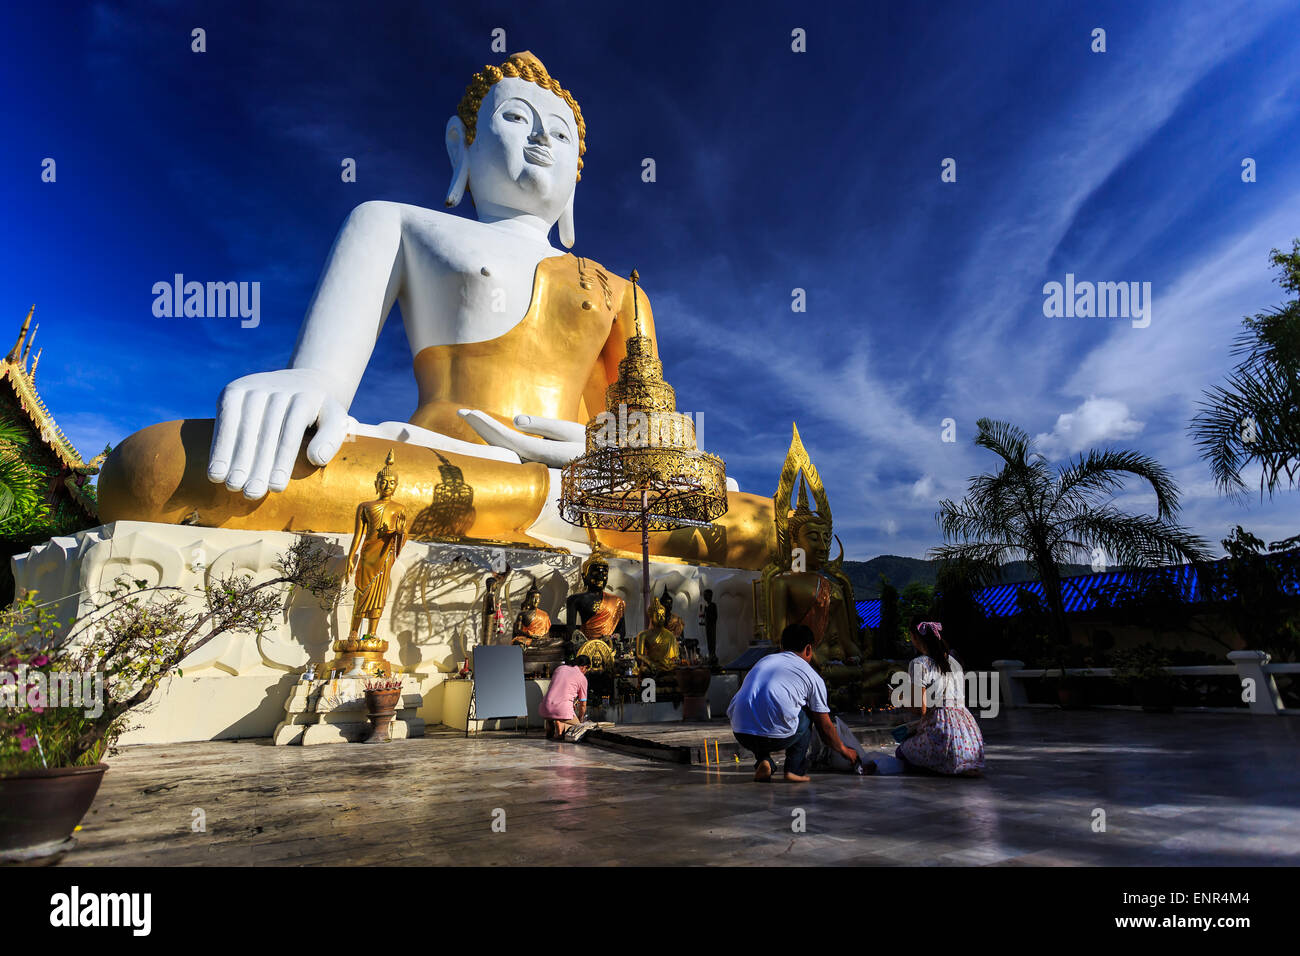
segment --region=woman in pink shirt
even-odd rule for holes
[[[590,659],[585,655],[578,655],[573,665],[559,665],[552,675],[550,685],[539,706],[539,715],[546,720],[546,739],[559,739],[569,727],[576,726],[585,717],[588,688],[586,673],[590,666]]]

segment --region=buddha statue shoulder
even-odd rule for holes
[[[464,537],[583,550],[586,537],[558,514],[560,468],[583,452],[585,422],[605,408],[605,389],[616,377],[638,311],[648,335],[654,336],[654,317],[643,293],[599,264],[550,245],[553,227],[566,250],[575,242],[574,200],[586,148],[586,125],[576,99],[528,52],[475,73],[444,133],[452,170],[444,211],[393,202],[364,202],[351,212],[335,240],[303,322],[289,368],[246,374],[227,385],[219,397],[216,420],[189,420],[153,425],[127,438],[108,456],[98,484],[103,520],[136,520],[258,530],[349,531],[357,492],[370,483],[367,463],[398,442],[408,487],[434,487],[450,466],[475,490],[473,515]],[[652,534],[652,554],[755,570],[771,560],[775,548],[769,499],[733,490],[718,535],[702,536],[690,529]],[[348,413],[393,304],[400,304],[419,398],[410,420],[362,424]],[[601,545],[639,551],[636,533],[600,532]],[[476,219],[450,213],[469,192]]]

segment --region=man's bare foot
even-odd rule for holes
[[[770,760],[764,759],[756,767],[753,779],[757,782],[766,782],[770,780],[774,772],[774,767]]]
[[[809,782],[812,778],[809,776],[795,774],[787,770],[784,774],[784,777],[787,782]]]

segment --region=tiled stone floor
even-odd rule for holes
[[[817,775],[810,784],[753,784],[748,765],[709,768],[666,765],[587,747],[494,735],[468,739],[448,732],[382,746],[274,747],[264,740],[128,748],[117,756],[79,836],[80,846],[62,865],[545,864],[1153,865],[1300,864],[1300,719],[1227,715],[1014,711],[983,722],[989,767],[983,779]],[[1093,832],[1094,809],[1106,811],[1106,832]],[[206,832],[192,830],[195,808],[206,814]],[[505,833],[492,830],[495,809],[505,810]],[[804,811],[806,832],[793,833],[794,810]]]

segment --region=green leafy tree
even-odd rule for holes
[[[1060,645],[1068,640],[1060,565],[1101,548],[1111,564],[1138,567],[1207,559],[1205,540],[1175,522],[1180,505],[1178,488],[1169,472],[1153,459],[1130,450],[1093,449],[1057,469],[1033,449],[1032,439],[1017,426],[980,418],[975,444],[995,453],[1003,462],[997,472],[972,477],[966,497],[960,502],[942,500],[937,518],[946,543],[931,550],[931,555],[945,561],[963,561],[977,566],[994,567],[1016,559],[1028,560],[1035,567],[1046,598],[1053,639]],[[1129,476],[1143,480],[1156,493],[1156,515],[1126,513],[1109,500]]]
[[[919,581],[912,581],[905,586],[900,596],[900,615],[904,628],[908,627],[914,616],[927,616],[931,610],[934,598],[934,587]]]
[[[1232,535],[1222,541],[1228,557],[1201,570],[1201,586],[1204,597],[1215,606],[1222,607],[1233,627],[1249,648],[1267,651],[1274,660],[1292,662],[1300,658],[1300,536],[1266,545],[1261,539],[1237,525]]]
[[[1232,345],[1231,354],[1241,357],[1224,384],[1207,389],[1189,428],[1222,493],[1234,498],[1244,495],[1246,487],[1240,473],[1250,463],[1260,467],[1260,493],[1271,496],[1285,484],[1292,488],[1300,474],[1300,297],[1283,305],[1243,319],[1243,327]],[[1300,239],[1295,239],[1290,254],[1273,249],[1269,261],[1282,272],[1277,281],[1287,291],[1300,294]]]
[[[22,449],[27,437],[20,427],[10,421],[0,420],[0,538],[21,538],[33,532],[49,519],[46,497],[46,481],[43,475],[33,469],[23,457]]]

